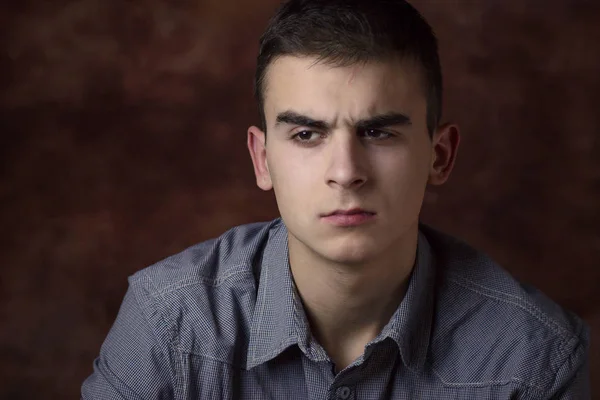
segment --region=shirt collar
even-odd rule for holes
[[[316,360],[326,360],[327,356],[320,346],[311,346],[309,325],[300,300],[294,286],[289,264],[288,241],[288,231],[280,218],[270,232],[263,253],[256,303],[251,322],[247,361],[248,369],[273,359],[287,348],[295,344],[310,358]],[[433,313],[434,269],[431,248],[424,234],[419,233],[416,261],[405,296],[395,313],[379,335],[372,343],[391,337],[397,344],[404,363],[409,369],[418,370],[422,368],[427,354]]]
[[[287,230],[280,218],[269,233],[262,257],[259,282],[255,307],[251,322],[247,361],[247,368],[250,369],[275,357],[288,347],[297,343],[297,338],[295,326],[295,297],[292,277],[289,266]]]
[[[429,346],[434,309],[435,274],[434,255],[430,245],[425,235],[420,231],[418,236],[417,255],[416,260],[404,298],[388,323],[374,342],[389,338],[393,339],[398,346],[403,363],[408,368],[414,371],[420,371],[425,363]]]

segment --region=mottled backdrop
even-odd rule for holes
[[[258,121],[251,91],[257,40],[277,0],[131,1],[117,0],[5,1],[0,12],[0,118],[1,126],[0,165],[0,397],[8,399],[75,399],[124,296],[128,275],[174,252],[223,232],[232,225],[273,218],[278,214],[272,193],[262,193],[254,184],[251,163],[245,147],[245,128]],[[440,36],[446,84],[446,118],[459,121],[464,136],[455,173],[447,185],[428,196],[424,219],[485,249],[520,279],[532,283],[563,305],[583,316],[593,329],[592,370],[596,398],[600,400],[600,333],[600,203],[600,3],[593,0],[414,0]]]

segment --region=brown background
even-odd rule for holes
[[[0,397],[10,399],[40,398],[57,399],[76,398],[125,293],[127,275],[189,245],[217,235],[233,225],[276,217],[277,212],[272,193],[262,193],[254,184],[251,163],[245,147],[245,128],[257,120],[251,89],[258,38],[278,0],[130,1],[119,0],[45,1],[4,1],[1,14],[0,175]],[[593,329],[592,365],[593,389],[600,394],[599,300],[600,212],[600,2],[592,0],[437,0],[414,0],[439,35],[446,83],[446,118],[460,122],[464,136],[457,167],[449,184],[432,194],[424,212],[425,220],[486,250],[516,276],[539,287],[558,302],[580,314]]]

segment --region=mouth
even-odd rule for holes
[[[371,211],[366,210],[359,208],[352,208],[354,209],[342,210],[336,210],[330,213],[322,215],[322,220],[327,223],[339,227],[353,227],[374,221],[376,213]]]
[[[366,214],[367,215],[375,215],[375,212],[374,212],[360,208],[351,208],[353,209],[341,210],[336,210],[332,212],[326,214],[320,215],[323,217],[327,217],[339,215],[343,216],[354,215]]]

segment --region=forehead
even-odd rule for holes
[[[425,119],[426,101],[423,88],[421,73],[416,63],[406,60],[375,61],[344,66],[337,66],[308,57],[284,56],[277,59],[267,68],[264,91],[264,108],[267,121],[271,121],[277,113],[286,110],[294,110],[325,119],[333,117],[364,118],[371,114],[397,111],[412,114],[414,120],[422,112]]]

